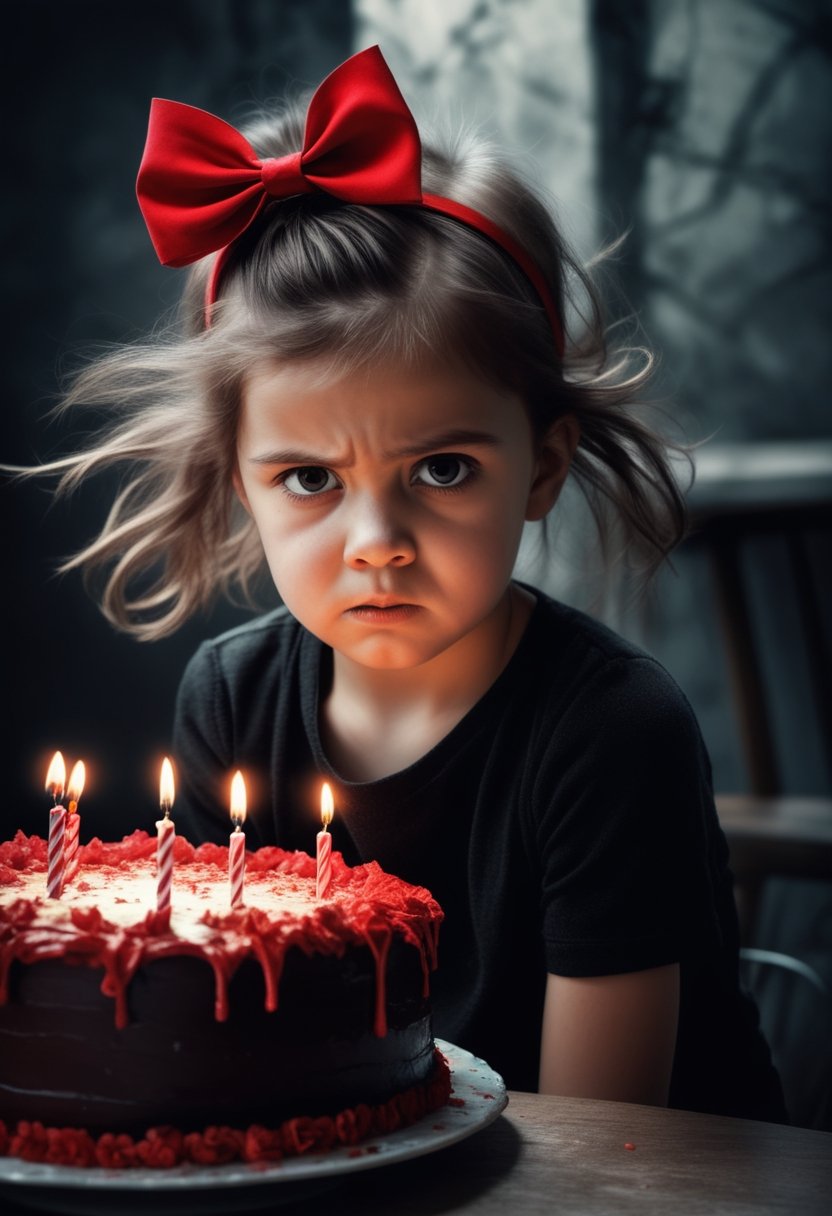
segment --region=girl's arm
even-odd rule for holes
[[[679,1004],[679,965],[675,963],[638,972],[585,978],[548,975],[542,1026],[539,1090],[544,1093],[663,1106],[667,1105],[677,1029]]]

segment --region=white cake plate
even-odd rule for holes
[[[126,1214],[153,1212],[153,1216],[180,1213],[188,1206],[198,1211],[246,1211],[296,1200],[334,1185],[342,1176],[428,1154],[461,1141],[495,1121],[508,1102],[504,1080],[483,1061],[453,1044],[437,1039],[437,1045],[449,1061],[454,1097],[464,1104],[443,1106],[408,1128],[325,1153],[289,1158],[277,1163],[235,1163],[204,1167],[189,1163],[167,1170],[136,1168],[122,1170],[49,1165],[0,1156],[0,1194],[13,1201],[17,1210],[31,1208],[77,1216],[115,1210]],[[227,1188],[238,1188],[232,1200]]]

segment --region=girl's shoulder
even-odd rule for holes
[[[233,628],[203,642],[204,647],[218,654],[231,655],[254,653],[279,647],[302,632],[302,627],[285,606],[281,606]]]
[[[712,776],[710,758],[693,706],[671,673],[654,656],[587,614],[543,596],[533,619],[535,634],[526,689],[534,688],[527,711],[526,732],[534,757],[533,769],[540,791],[582,788],[588,800],[590,790],[600,791],[596,809],[599,823],[605,822],[610,807],[629,805],[634,796],[645,813],[664,799],[680,806],[685,803],[712,818]],[[549,805],[548,794],[542,793],[544,807]]]
[[[574,668],[586,674],[606,668],[610,664],[633,662],[645,662],[661,668],[654,656],[601,621],[586,612],[557,600],[538,589],[533,589],[537,602],[530,621],[525,641],[539,663],[560,669]],[[662,669],[670,680],[669,673]]]
[[[306,631],[285,607],[281,607],[204,641],[196,651],[187,666],[183,682],[190,685],[221,682],[232,689],[247,685],[251,678],[261,678],[267,671],[284,669],[296,659]]]
[[[591,615],[535,590],[538,602],[525,639],[525,666],[534,673],[534,684],[539,693],[538,710],[550,723],[586,718],[592,726],[602,721],[612,728],[619,723],[628,735],[637,726],[644,732],[656,731],[660,725],[698,735],[698,724],[691,704],[675,679],[657,658]]]

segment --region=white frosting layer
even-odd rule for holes
[[[46,899],[46,874],[21,874],[22,883],[0,889],[0,902],[11,902],[20,898],[38,900],[37,924],[58,926],[69,920],[72,907],[95,909],[112,924],[125,928],[141,922],[156,908],[156,877],[154,861],[135,861],[126,869],[96,865],[80,871],[73,882],[65,887],[60,899]],[[190,865],[180,868],[180,882],[174,865],[170,927],[175,936],[201,943],[217,931],[202,924],[206,911],[224,915],[230,911],[229,882],[219,867]],[[247,909],[258,908],[267,913],[273,924],[284,919],[295,924],[313,914],[318,905],[315,894],[315,879],[268,870],[246,874],[244,902]],[[326,903],[339,903],[338,892],[335,888]]]

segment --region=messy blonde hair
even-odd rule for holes
[[[438,354],[470,366],[483,376],[522,395],[536,440],[563,414],[575,415],[582,435],[571,467],[596,519],[602,542],[618,527],[623,544],[649,579],[685,533],[685,507],[662,440],[641,420],[637,407],[649,370],[649,357],[638,359],[632,351],[608,353],[598,293],[561,239],[545,206],[506,166],[471,141],[443,151],[431,145],[423,149],[423,188],[475,207],[525,246],[548,281],[562,316],[574,317],[563,360],[558,356],[548,318],[533,287],[510,257],[489,239],[451,218],[416,206],[381,207],[346,205],[320,192],[271,203],[230,252],[210,328],[204,326],[204,293],[213,258],[204,259],[188,272],[178,316],[145,342],[116,349],[89,363],[72,379],[59,409],[91,404],[112,410],[113,420],[92,447],[28,471],[58,475],[58,491],[68,491],[109,466],[126,464],[127,472],[98,537],[62,565],[62,570],[103,571],[102,610],[114,625],[148,641],[169,634],[220,591],[249,590],[264,561],[254,525],[238,505],[233,489],[238,409],[247,377],[265,361],[327,361],[335,372],[393,357],[411,363]],[[301,146],[304,110],[298,104],[277,116],[260,117],[244,132],[261,158],[282,156]]]

